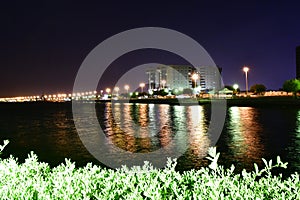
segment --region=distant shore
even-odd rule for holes
[[[268,97],[263,96],[261,97],[241,97],[237,98],[227,99],[227,106],[249,106],[254,107],[273,106],[299,106],[300,108],[300,98],[290,97],[291,96],[287,97],[277,96],[279,97],[273,96],[266,96]]]
[[[226,99],[227,106],[254,106],[252,107],[259,106],[299,106],[300,108],[300,98],[288,97],[267,97],[261,96],[263,97],[238,97]],[[118,102],[123,103],[121,102],[140,103],[165,104],[176,105],[202,105],[211,104],[212,102],[216,102],[216,103],[220,101],[220,99],[203,99],[189,98],[187,99],[141,99],[119,100],[113,100],[113,102]]]
[[[289,96],[264,96],[260,97],[238,97],[230,98],[226,99],[227,106],[249,106],[253,107],[270,106],[300,106],[300,98],[297,98]],[[164,99],[152,98],[138,99],[134,99],[123,99],[113,100],[109,99],[103,100],[95,100],[96,103],[104,103],[108,102],[119,103],[135,103],[158,104],[181,105],[208,105],[215,101],[216,103],[220,101],[220,99],[197,98],[182,98],[184,99],[168,98]],[[0,102],[1,104],[12,103],[30,103],[71,103],[71,101],[66,102],[36,101],[31,102]],[[77,102],[93,102],[93,100],[83,100]]]

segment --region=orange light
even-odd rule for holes
[[[196,73],[195,73],[192,75],[192,79],[196,81],[199,77],[200,76]]]

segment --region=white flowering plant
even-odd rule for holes
[[[175,170],[176,160],[169,159],[164,169],[156,169],[148,161],[142,166],[136,166],[129,168],[125,166],[115,170],[105,168],[88,163],[85,167],[76,168],[74,163],[67,159],[57,167],[51,168],[47,163],[39,162],[37,156],[31,152],[24,163],[20,163],[12,156],[8,158],[0,160],[0,199],[98,199],[211,199],[300,199],[300,189],[299,174],[295,173],[284,180],[281,175],[278,176],[272,175],[271,170],[275,167],[287,168],[287,163],[283,163],[278,156],[276,165],[272,165],[272,160],[268,162],[263,159],[265,166],[262,170],[254,163],[254,171],[250,172],[243,170],[242,173],[234,173],[235,167],[232,165],[229,169],[225,169],[217,163],[220,154],[216,152],[216,148],[209,148],[207,159],[211,161],[210,165],[197,170],[193,170],[185,171],[181,173]],[[5,141],[3,146],[0,145],[1,152],[9,141]]]

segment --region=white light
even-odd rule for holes
[[[130,89],[129,85],[125,85],[124,88],[128,93],[129,87]]]
[[[192,79],[196,81],[199,77],[200,76],[196,73],[195,73],[192,75]]]
[[[140,83],[140,85],[139,85],[141,88],[141,92],[143,92],[143,88],[145,87],[145,83]]]
[[[119,91],[119,87],[115,87],[114,89],[117,93]]]
[[[234,84],[233,86],[234,90],[237,90],[239,88],[238,84]]]
[[[247,66],[243,67],[243,71],[247,73],[250,69],[248,68],[250,67],[245,67]]]

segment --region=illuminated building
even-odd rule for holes
[[[221,70],[220,68],[204,66],[200,66],[198,71],[194,70],[196,69],[189,65],[162,65],[155,67],[153,67],[147,70],[149,89],[160,89],[166,87],[171,89],[188,88],[194,88],[195,86],[199,88],[199,90],[219,90],[221,87],[221,81],[220,76]],[[192,75],[197,74],[198,79],[192,79]]]

